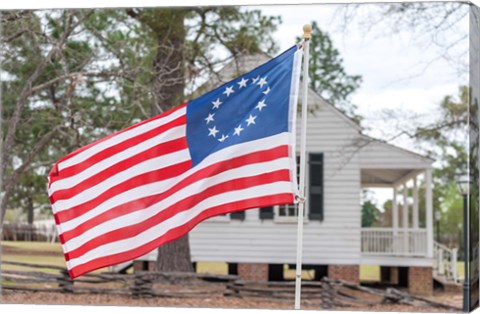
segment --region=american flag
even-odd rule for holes
[[[299,77],[302,51],[294,46],[282,54],[253,70],[194,100],[79,149],[58,161],[49,173],[49,195],[70,278],[74,278],[94,270],[134,259],[184,235],[202,221],[213,216],[252,208],[292,203],[297,192],[295,146],[295,122]]]

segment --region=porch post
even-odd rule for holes
[[[419,213],[418,194],[417,177],[416,175],[413,179],[413,227],[414,229],[418,229],[419,227]]]
[[[393,188],[393,195],[392,214],[392,225],[394,233],[394,235],[397,235],[398,231],[399,224],[398,221],[398,215],[397,196],[397,188],[395,185]]]
[[[432,168],[427,168],[425,172],[426,188],[425,197],[426,195],[426,218],[427,240],[427,257],[433,258],[433,210],[432,205],[433,207],[432,200]]]
[[[399,250],[398,231],[399,226],[398,217],[397,193],[397,187],[395,184],[393,187],[393,194],[392,215],[392,226],[393,230],[392,243],[392,253],[396,254]]]
[[[409,251],[409,246],[408,235],[409,237],[408,228],[409,227],[408,218],[409,207],[408,200],[408,192],[406,182],[404,182],[403,185],[403,205],[402,216],[403,242],[403,253],[408,254],[410,250]]]

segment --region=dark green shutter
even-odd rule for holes
[[[309,220],[317,220],[322,221],[324,217],[324,199],[323,195],[324,189],[324,178],[323,153],[310,153],[309,156],[309,184],[308,193],[309,215]]]
[[[264,219],[273,219],[274,215],[274,210],[273,206],[269,206],[271,207],[266,207],[260,208],[259,213],[259,218],[263,220]]]
[[[230,218],[233,220],[241,220],[241,221],[245,220],[245,211],[241,210],[243,211],[239,211],[231,213],[230,214]]]

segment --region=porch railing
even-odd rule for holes
[[[364,228],[361,232],[361,246],[362,254],[368,255],[391,256],[416,256],[423,257],[427,256],[427,233],[426,229],[415,229],[411,228],[394,230],[390,228]]]
[[[444,276],[447,281],[459,282],[457,270],[457,248],[450,249],[444,245],[434,241],[434,275],[440,276]]]

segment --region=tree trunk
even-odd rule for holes
[[[163,245],[158,248],[158,251],[156,267],[157,271],[170,271],[189,272],[193,272],[193,266],[191,261],[188,232],[187,234],[180,238],[172,242]]]
[[[187,11],[183,9],[166,9],[162,8],[154,11],[146,16],[144,18],[157,37],[157,52],[153,62],[155,74],[154,92],[156,101],[152,109],[152,115],[156,115],[181,104],[184,100],[185,79],[184,60],[184,48],[186,33],[184,22]]]
[[[183,102],[185,85],[184,72],[184,46],[186,34],[184,23],[185,16],[188,11],[184,9],[162,9],[153,10],[140,17],[141,21],[150,27],[157,37],[157,52],[153,64],[155,75],[154,94],[155,92],[156,102],[152,108],[152,115],[156,115],[169,109],[181,104]],[[188,234],[174,241],[158,247],[157,266],[157,271],[177,271],[192,272],[193,269],[191,261]]]
[[[28,197],[27,198],[27,220],[28,224],[27,239],[25,240],[29,241],[32,241],[33,226],[34,214],[34,209],[33,200],[31,196],[30,196]]]

